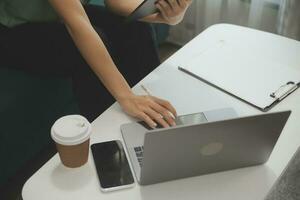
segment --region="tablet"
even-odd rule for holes
[[[128,16],[127,21],[131,21],[140,19],[147,16],[155,13],[159,11],[158,10],[155,5],[155,2],[156,4],[157,0],[144,0],[132,13]]]

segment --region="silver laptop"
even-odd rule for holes
[[[147,185],[182,178],[212,173],[222,171],[257,165],[265,163],[268,159],[291,112],[292,111],[286,111],[238,118],[233,109],[218,110],[181,116],[176,119],[177,127],[152,129],[143,123],[135,123],[125,124],[121,126],[121,131],[136,177],[138,182],[142,185]]]

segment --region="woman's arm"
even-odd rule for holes
[[[159,12],[141,19],[141,21],[149,22],[154,23],[165,23],[171,25],[175,25],[181,22],[184,16],[187,9],[190,5],[192,2],[192,0],[157,0],[156,6],[159,11]],[[142,0],[130,0],[132,1],[124,0],[105,0],[107,7],[117,14],[124,16],[127,16],[144,1]]]
[[[156,127],[155,121],[165,127],[175,124],[170,112],[176,115],[175,109],[166,101],[150,96],[135,96],[132,92],[126,81],[116,67],[104,44],[92,26],[79,0],[48,0],[61,17],[75,43],[82,55],[105,86],[120,104],[127,113],[144,121],[152,127]],[[160,117],[164,115],[164,119]]]

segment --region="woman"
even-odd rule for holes
[[[176,125],[173,118],[177,113],[172,105],[167,101],[151,96],[138,96],[131,91],[129,84],[133,85],[145,75],[141,71],[149,72],[159,64],[150,29],[145,23],[139,22],[124,24],[122,18],[96,6],[85,5],[79,0],[0,0],[0,51],[1,59],[0,64],[14,68],[19,68],[36,73],[72,76],[74,92],[77,97],[81,113],[91,121],[103,111],[103,105],[107,106],[111,103],[110,96],[105,89],[117,100],[125,112],[144,121],[151,127],[155,127],[159,124],[165,127]],[[141,20],[145,22],[164,23],[172,25],[179,23],[182,19],[192,0],[158,0],[156,4],[159,12]],[[142,0],[106,0],[107,7],[113,12],[119,15],[128,15]],[[128,84],[119,70],[130,80]]]

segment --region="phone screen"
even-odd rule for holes
[[[130,185],[134,183],[134,179],[132,175],[130,167],[121,141],[111,141],[107,142],[99,143],[91,145],[91,148],[94,159],[95,164],[101,187],[104,189],[107,189],[121,186]]]

